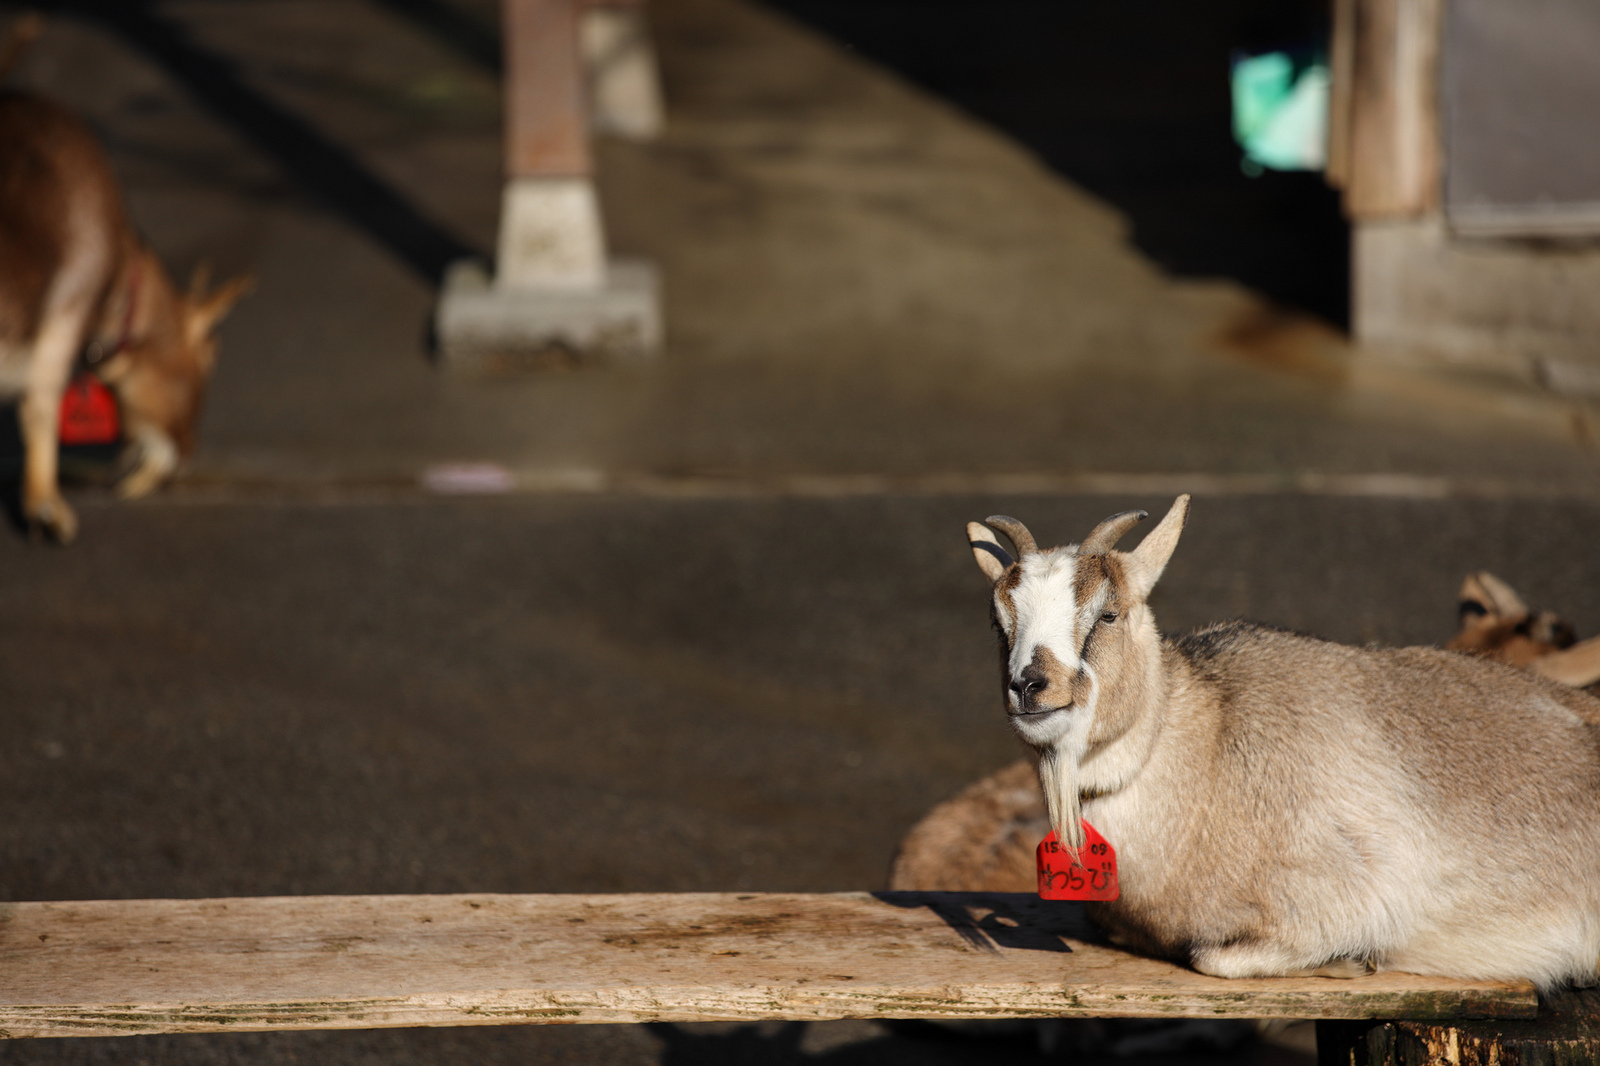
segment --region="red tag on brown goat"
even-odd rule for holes
[[[1053,830],[1039,845],[1036,852],[1039,897],[1052,900],[1083,900],[1108,901],[1118,899],[1119,893],[1115,850],[1087,821],[1082,821],[1086,842],[1079,851],[1075,862],[1069,849],[1060,842]]]
[[[117,441],[121,433],[120,419],[116,399],[109,389],[92,373],[86,372],[75,378],[69,385],[62,399],[59,418],[59,442],[66,445],[110,444]]]

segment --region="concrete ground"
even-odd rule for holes
[[[659,364],[480,379],[446,377],[427,360],[426,325],[438,272],[451,256],[490,248],[499,195],[491,3],[405,0],[169,0],[153,6],[83,4],[59,15],[16,79],[74,104],[103,131],[141,226],[175,270],[255,271],[261,284],[226,325],[199,457],[180,484],[135,505],[81,489],[82,542],[63,552],[0,537],[0,699],[8,719],[0,751],[0,900],[368,892],[877,888],[899,835],[930,805],[1017,754],[998,712],[983,587],[959,531],[966,520],[1004,510],[1053,541],[1077,538],[1104,514],[1198,490],[1194,518],[1155,604],[1168,629],[1239,614],[1348,641],[1435,642],[1450,634],[1460,576],[1487,566],[1588,634],[1600,631],[1594,411],[1502,383],[1397,371],[1364,356],[1308,311],[1231,277],[1192,277],[1130,240],[1130,216],[1051,170],[1009,136],[774,11],[737,0],[660,0],[652,7],[672,120],[658,143],[601,143],[602,188],[614,250],[653,257],[664,274],[669,349]],[[800,1026],[603,1026],[0,1043],[0,1062],[1027,1063],[1034,1045],[864,1022]],[[421,487],[426,472],[461,461],[499,464],[516,490],[494,499],[441,496]],[[1258,1044],[1229,1060],[1305,1062],[1304,1054]]]

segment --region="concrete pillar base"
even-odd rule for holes
[[[595,290],[604,287],[606,268],[605,243],[597,195],[589,178],[511,178],[504,187],[499,237],[496,286],[504,288]]]
[[[612,259],[599,286],[583,289],[566,286],[545,287],[494,284],[482,264],[471,260],[455,263],[448,272],[436,310],[434,326],[440,362],[446,367],[477,373],[515,372],[575,361],[639,362],[656,357],[661,350],[662,334],[657,272],[648,261]]]
[[[1453,364],[1538,381],[1554,390],[1574,395],[1600,397],[1600,358],[1593,339],[1600,335],[1600,306],[1593,297],[1600,288],[1600,245],[1591,243],[1557,244],[1459,238],[1436,216],[1418,219],[1360,222],[1354,229],[1352,327],[1357,340],[1382,358]]]

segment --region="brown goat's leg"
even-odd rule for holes
[[[151,492],[176,470],[179,460],[179,449],[165,432],[153,425],[142,424],[131,426],[130,444],[133,455],[133,466],[116,486],[117,495],[125,499],[138,498]]]
[[[58,443],[60,407],[84,327],[84,312],[61,308],[45,318],[35,339],[27,387],[19,408],[19,423],[25,447],[25,464],[22,505],[24,517],[31,527],[42,529],[59,543],[71,543],[78,531],[78,518],[60,493],[58,481]]]

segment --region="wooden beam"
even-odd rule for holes
[[[1221,980],[1104,945],[1075,904],[1047,903],[1029,895],[933,893],[831,894],[451,895],[0,903],[0,1036],[37,1037],[525,1023],[737,1019],[1136,1017],[1456,1018],[1533,1016],[1537,1003],[1531,986],[1382,974],[1360,979]]]
[[[578,11],[580,0],[504,0],[506,135],[506,173],[509,178],[587,178],[592,172],[579,44]]]

